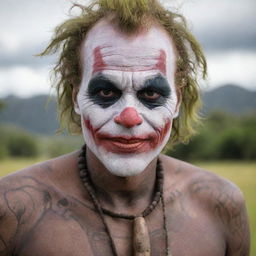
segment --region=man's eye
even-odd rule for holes
[[[139,97],[144,99],[153,100],[158,99],[160,96],[160,94],[153,91],[144,91],[139,93]]]
[[[100,90],[98,93],[98,95],[104,98],[109,98],[117,96],[117,92],[115,92],[111,90]]]

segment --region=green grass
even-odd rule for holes
[[[246,201],[250,223],[251,235],[251,255],[256,255],[256,202],[255,198],[256,194],[256,162],[200,162],[195,164],[203,168],[213,172],[223,177],[228,179],[236,184],[240,187],[244,194]],[[2,160],[0,163],[0,177],[17,170],[43,160],[39,158],[37,159],[12,159]]]
[[[19,170],[23,168],[44,160],[46,160],[42,158],[10,158],[8,159],[0,160],[0,177],[2,177],[17,170]]]

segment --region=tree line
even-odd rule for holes
[[[202,119],[202,125],[199,129],[198,134],[192,138],[188,145],[180,144],[172,149],[167,150],[166,154],[180,159],[189,161],[192,160],[237,160],[256,160],[256,115],[254,114],[239,117],[221,112],[216,112],[209,115],[207,119]]]
[[[236,116],[231,116],[222,112],[216,112],[211,114],[206,118],[202,120],[202,124],[198,130],[198,134],[192,138],[188,144],[179,144],[172,148],[168,146],[165,153],[173,157],[188,161],[207,160],[256,160],[256,115],[249,115],[240,117]],[[19,128],[8,125],[0,124],[0,159],[11,157],[37,157],[42,156],[48,158],[54,157],[79,149],[83,143],[82,136],[67,136],[62,135],[46,136],[29,133]]]

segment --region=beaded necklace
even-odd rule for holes
[[[155,208],[161,200],[163,213],[163,217],[165,237],[166,249],[165,256],[171,256],[169,248],[168,237],[168,233],[165,208],[165,203],[163,195],[163,182],[164,178],[162,165],[159,159],[157,160],[156,175],[155,191],[153,199],[151,203],[146,208],[142,213],[135,215],[129,215],[121,213],[116,213],[106,209],[101,206],[96,194],[93,184],[91,180],[89,171],[87,167],[86,154],[86,145],[84,145],[81,150],[78,161],[78,166],[80,174],[80,177],[84,185],[90,196],[95,207],[99,214],[108,235],[110,242],[112,250],[114,256],[118,256],[117,251],[108,226],[105,219],[104,214],[110,216],[114,218],[121,218],[135,221],[134,222],[134,237],[133,241],[134,249],[134,255],[146,256],[150,256],[150,241],[147,227],[145,217],[151,213]]]

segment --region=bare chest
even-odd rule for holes
[[[41,211],[36,218],[31,215],[29,221],[20,228],[20,235],[17,240],[16,255],[23,256],[53,256],[57,255],[68,256],[109,256],[114,254],[110,244],[110,238],[97,212],[94,211],[93,207],[71,199],[64,198],[54,202],[48,203]],[[173,256],[191,255],[192,256],[220,256],[225,255],[225,247],[222,238],[213,221],[204,213],[184,204],[168,204],[166,208],[166,216],[167,218],[166,227],[168,231],[168,245]],[[106,221],[110,231],[112,239],[119,255],[124,256],[133,255],[133,223],[129,220],[116,220],[106,216]],[[157,256],[166,255],[166,233],[164,230],[163,213],[162,208],[160,204],[146,219],[149,230],[151,249],[151,256]]]

